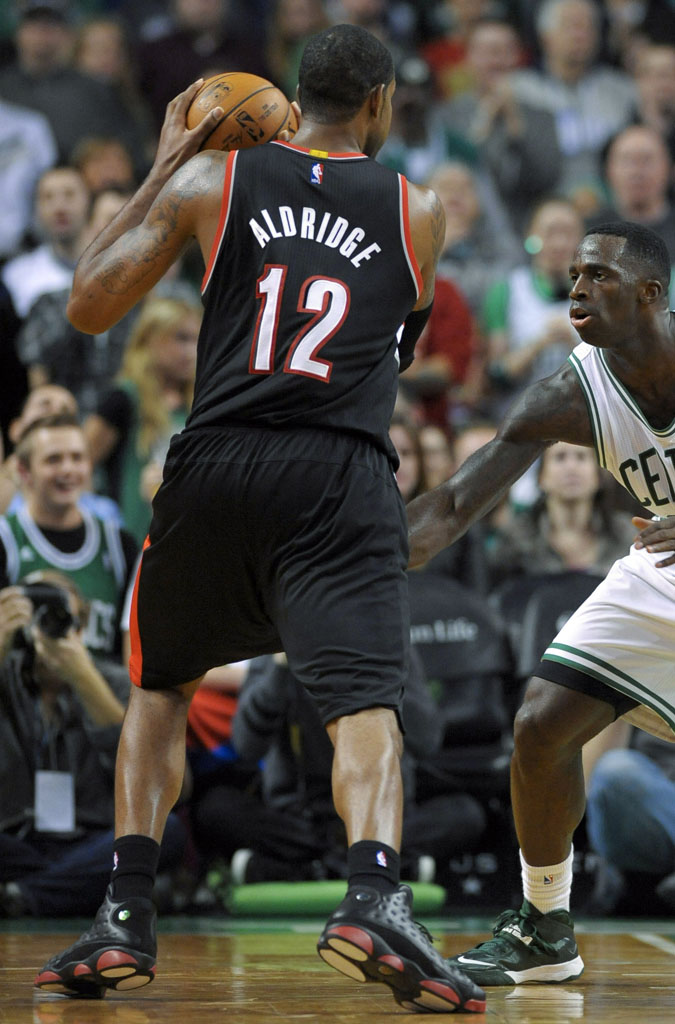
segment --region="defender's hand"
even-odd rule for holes
[[[675,564],[675,516],[670,516],[660,520],[654,520],[636,516],[631,519],[633,524],[639,531],[634,543],[637,548],[643,548],[651,553],[666,552],[666,551],[674,553],[654,565],[659,568]]]

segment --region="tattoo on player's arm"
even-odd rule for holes
[[[145,223],[127,235],[126,252],[124,256],[115,255],[103,263],[102,269],[96,274],[96,278],[104,292],[115,295],[125,294],[142,282],[147,275],[153,272],[159,261],[173,258],[177,251],[172,237],[177,228],[181,208],[195,196],[195,190],[188,185],[180,190],[173,190],[160,197],[148,214]]]
[[[180,207],[188,197],[174,193],[166,194],[149,212],[147,222],[149,232],[159,244],[166,242],[172,232],[176,229]]]
[[[112,294],[122,294],[127,291],[130,284],[128,273],[128,263],[117,258],[104,268],[102,272],[97,275],[97,279],[105,292]]]
[[[126,258],[117,258],[109,262],[95,277],[106,293],[114,295],[124,295],[140,283],[146,275],[152,271],[159,255],[158,250],[153,253],[144,250],[142,255],[130,251]]]

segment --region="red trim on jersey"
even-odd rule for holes
[[[208,284],[219,250],[229,214],[234,173],[234,167],[238,150],[230,153],[227,160],[219,220],[208,261],[201,285],[202,295]]]
[[[367,155],[362,152],[346,152],[332,153],[312,148],[303,147],[293,143],[281,140],[273,140],[271,144],[278,145],[315,157],[317,159],[352,159],[357,158],[364,159],[368,159]]]
[[[410,226],[410,222],[408,198],[408,184],[406,178],[401,174],[399,174],[401,202],[401,219],[404,247],[411,271],[415,281],[418,298],[423,290],[423,279],[413,247]]]
[[[131,680],[134,685],[141,687],[141,683],[143,659],[137,614],[137,603],[139,582],[142,565],[142,557],[140,558],[132,594],[129,629],[130,631],[131,651],[129,663],[129,671]],[[150,545],[150,538],[146,536],[142,549],[144,552]]]

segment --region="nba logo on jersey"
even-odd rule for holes
[[[385,852],[380,849],[376,854],[376,860],[379,866],[386,868],[387,866],[387,860]]]
[[[310,183],[317,185],[320,185],[322,182],[324,170],[322,163],[318,162],[312,165],[311,170]]]

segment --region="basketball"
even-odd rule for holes
[[[281,131],[289,131],[294,134],[298,126],[296,115],[289,101],[283,93],[269,81],[253,74],[238,72],[230,72],[216,75],[207,79],[196,94],[187,112],[187,127],[191,129],[197,126],[214,107],[221,106],[226,113],[202,144],[201,149],[214,149],[224,151],[249,148],[276,138]]]

